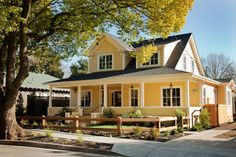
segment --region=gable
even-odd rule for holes
[[[175,69],[190,72],[192,72],[192,62],[194,62],[194,74],[196,75],[200,75],[204,76],[205,75],[202,66],[200,59],[199,54],[197,50],[195,42],[193,38],[193,36],[191,36],[186,45],[182,51],[182,53],[177,57],[178,59],[178,61],[175,67],[174,67]],[[184,61],[186,58],[186,71],[184,68]],[[183,47],[180,42],[179,46],[177,43],[176,48],[178,45],[179,49],[181,47]]]

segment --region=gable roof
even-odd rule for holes
[[[219,82],[226,83],[232,82],[230,81],[234,79],[231,78],[228,78],[224,79],[213,79]]]
[[[21,86],[21,88],[26,88],[41,89],[47,89],[47,90],[49,89],[48,85],[43,84],[46,82],[49,82],[59,80],[59,79],[50,75],[46,74],[41,74],[30,72],[29,71],[29,75],[25,80]]]

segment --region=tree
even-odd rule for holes
[[[16,105],[16,115],[19,116],[23,116],[25,113],[25,109],[23,105],[23,101],[24,102],[22,94],[20,93],[18,96],[17,102]]]
[[[80,59],[82,60],[77,61],[77,63],[74,63],[70,66],[71,76],[77,76],[81,74],[84,74],[88,72],[88,61],[84,59]]]
[[[205,73],[207,77],[214,79],[218,79],[235,78],[236,76],[236,72],[235,65],[234,61],[222,54],[211,54],[204,58],[203,57],[202,61]]]
[[[29,68],[32,62],[33,57],[39,49],[48,49],[64,58],[77,54],[78,47],[82,52],[87,46],[88,42],[96,38],[96,36],[112,27],[118,28],[118,34],[129,39],[140,37],[140,32],[147,33],[156,36],[160,35],[165,37],[171,33],[180,31],[184,24],[187,15],[193,4],[193,0],[174,0],[170,1],[156,0],[91,0],[0,0],[0,85],[1,89],[0,96],[0,138],[8,138],[13,139],[23,134],[24,130],[17,124],[15,116],[15,105],[18,92],[21,85],[24,80],[28,75]],[[4,74],[6,77],[6,85],[3,90],[3,82]]]

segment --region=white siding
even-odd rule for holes
[[[164,66],[166,64],[169,58],[175,47],[179,41],[176,41],[165,45],[164,47],[163,60],[164,58],[163,62],[164,60]]]
[[[189,72],[192,72],[192,61],[194,61],[194,70],[193,74],[198,75],[200,75],[196,62],[196,60],[193,54],[193,52],[191,48],[189,41],[188,43],[185,48],[185,49],[180,58],[175,68],[176,70],[180,70]],[[184,68],[183,63],[184,65],[183,61],[183,59],[184,61],[183,56],[186,56],[186,60],[187,61],[186,63],[187,65],[186,68],[187,66],[186,71]]]
[[[216,88],[212,86],[207,85],[203,85],[202,88],[203,89],[202,92],[202,99],[204,99],[204,90],[204,88],[206,92],[205,93],[206,94],[205,97],[205,104],[217,104],[217,97]],[[204,100],[202,100],[203,106],[204,104]]]

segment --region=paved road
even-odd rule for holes
[[[0,157],[108,157],[108,156],[110,157],[110,155],[96,154],[89,153],[75,152],[65,151],[48,149],[38,148],[26,147],[16,146],[0,145]],[[118,154],[117,156],[113,156],[115,157],[119,157]]]

